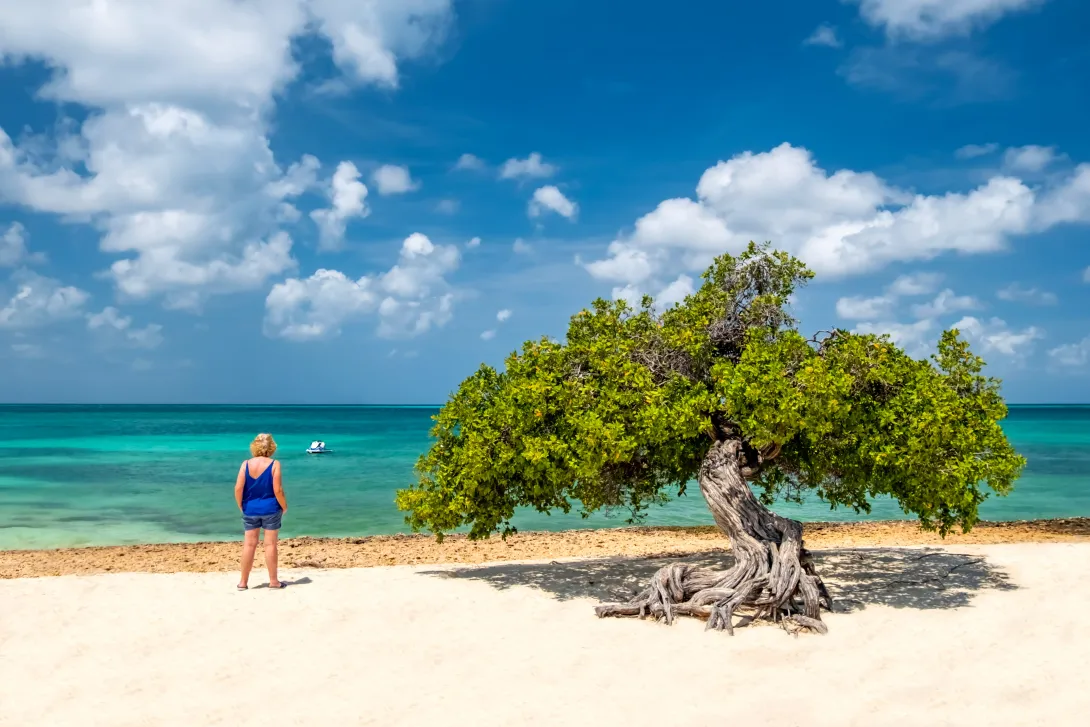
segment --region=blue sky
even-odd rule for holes
[[[628,3],[490,0],[202,0],[166,5],[123,0],[44,0],[0,9],[0,402],[438,403],[482,362],[497,365],[526,338],[563,334],[568,317],[595,298],[652,293],[668,303],[690,289],[711,257],[758,238],[802,256],[819,275],[796,301],[803,328],[887,332],[914,354],[926,355],[944,328],[959,325],[1014,402],[1090,402],[1090,173],[1088,8],[1075,0],[824,0],[765,3]]]

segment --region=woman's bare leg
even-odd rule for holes
[[[245,531],[241,559],[241,578],[239,583],[239,587],[246,587],[253,563],[258,540],[258,529]]]
[[[278,576],[278,530],[264,530],[264,545],[265,559],[269,577],[269,586],[272,588],[277,588],[281,586]]]

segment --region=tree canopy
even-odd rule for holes
[[[649,297],[638,307],[601,299],[572,317],[565,341],[533,340],[508,357],[502,372],[486,365],[467,378],[435,417],[433,447],[418,461],[418,483],[397,493],[397,503],[415,530],[429,530],[441,535],[467,525],[471,538],[514,532],[510,522],[517,508],[591,512],[604,508],[627,508],[636,514],[684,490],[697,475],[712,441],[737,438],[748,455],[743,473],[767,505],[778,497],[799,500],[810,493],[831,505],[869,511],[870,499],[888,494],[928,530],[971,529],[987,491],[1006,495],[1024,465],[998,423],[1007,415],[998,380],[982,375],[984,364],[955,329],[943,333],[931,360],[914,360],[885,336],[863,335],[836,329],[805,338],[789,312],[791,295],[813,276],[800,260],[753,243],[743,254],[719,256],[704,274],[701,287],[681,303],[658,313]]]

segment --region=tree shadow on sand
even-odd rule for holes
[[[834,600],[834,612],[850,612],[874,605],[920,609],[950,609],[968,605],[974,593],[983,590],[1011,590],[1015,588],[1006,573],[989,564],[984,557],[930,549],[860,548],[811,551],[818,569]],[[622,557],[541,564],[506,564],[425,571],[429,576],[482,580],[501,590],[518,586],[534,587],[551,594],[559,600],[589,598],[604,602],[623,602],[632,599],[658,569],[671,563],[689,562],[705,568],[725,570],[733,564],[733,557],[725,550],[686,555],[631,558]]]

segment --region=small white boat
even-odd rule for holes
[[[327,449],[324,441],[313,441],[306,451],[309,454],[318,454],[331,453],[331,450]]]

